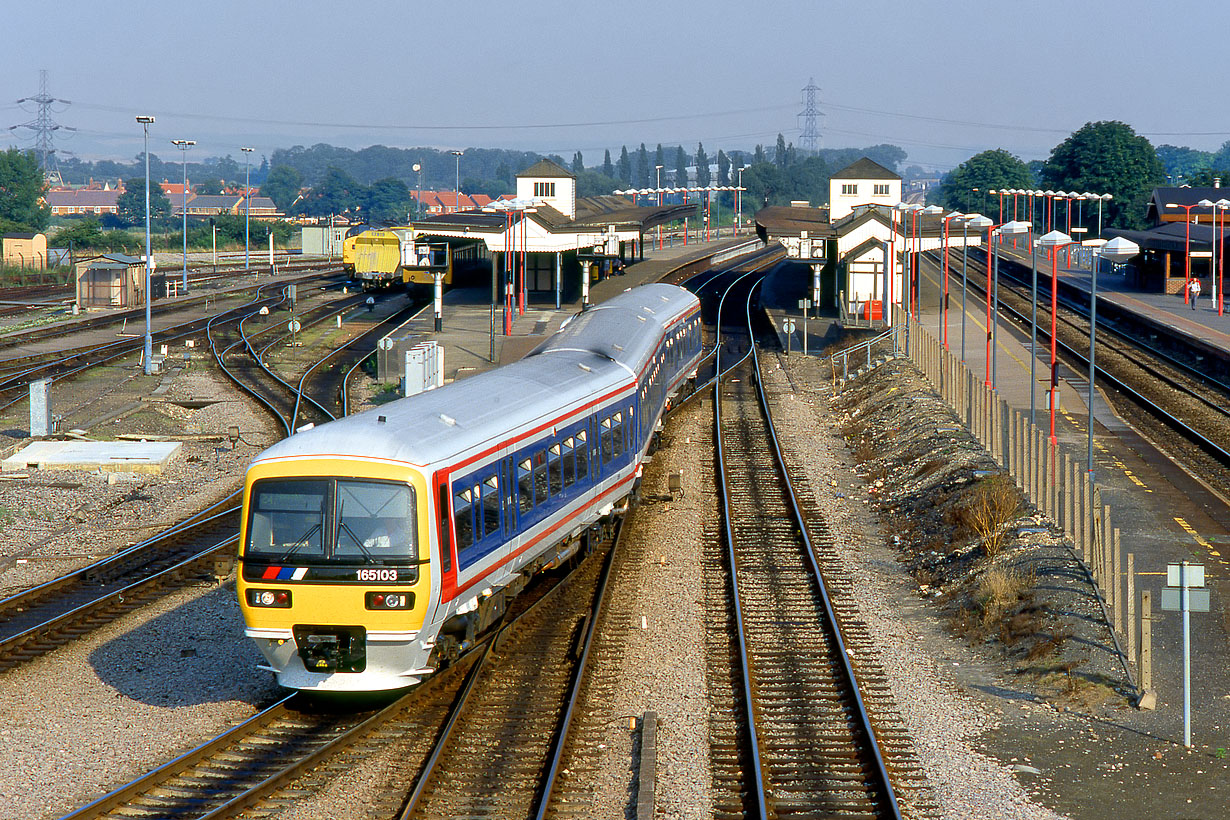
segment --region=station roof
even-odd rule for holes
[[[784,206],[768,206],[757,212],[754,216],[758,232],[763,232],[765,236],[761,238],[788,235],[798,237],[802,231],[807,231],[810,238],[832,238],[837,235],[829,221],[827,209],[790,207]]]
[[[1230,199],[1230,189],[1215,187],[1163,187],[1155,188],[1148,206],[1147,219],[1154,222],[1188,221],[1188,212],[1183,207],[1166,207],[1170,205],[1194,205],[1202,200],[1216,202],[1221,199]],[[1206,217],[1206,221],[1211,221],[1212,208],[1194,207],[1190,209],[1192,218]]]
[[[879,179],[898,180],[902,179],[899,175],[867,157],[863,157],[850,165],[832,174],[829,179]]]
[[[1190,229],[1190,246],[1196,249],[1207,249],[1214,241],[1212,225],[1190,224],[1179,222],[1165,224],[1148,230],[1142,231],[1113,228],[1104,229],[1103,234],[1109,237],[1120,237],[1133,241],[1143,250],[1163,251],[1175,253],[1184,253],[1188,245],[1188,233]]]
[[[531,177],[540,178],[575,178],[575,175],[560,165],[548,159],[543,159],[521,172],[515,175],[518,178],[527,178]]]

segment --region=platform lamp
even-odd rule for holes
[[[1097,264],[1092,264],[1091,279],[1090,344],[1088,379],[1088,417],[1087,421],[1088,435],[1087,470],[1091,480],[1093,476],[1093,400],[1094,396],[1097,290]],[[1116,263],[1123,263],[1139,254],[1141,248],[1135,243],[1121,237],[1117,237],[1106,243],[1101,250],[1101,257]]]
[[[987,296],[986,309],[987,335],[985,385],[991,387],[991,336],[990,332],[991,324],[991,295],[992,291],[991,272],[992,267],[991,252],[991,233],[995,225],[994,221],[988,217],[979,214],[972,217],[968,222],[968,226],[972,228],[977,232],[985,229],[987,233],[987,285],[986,292]]]
[[[974,213],[965,215],[962,220],[963,234],[962,292],[961,310],[961,361],[963,365],[966,360],[966,312],[967,290],[968,244],[968,229],[977,219],[986,219],[980,214]]]
[[[249,261],[249,217],[250,213],[248,192],[250,178],[249,174],[250,164],[249,158],[254,149],[250,147],[241,147],[240,150],[244,154],[245,164],[245,178],[244,201],[245,223],[245,271],[250,270]]]
[[[1217,284],[1216,277],[1216,261],[1217,257],[1216,238],[1216,207],[1215,203],[1205,197],[1197,203],[1198,206],[1208,208],[1210,212],[1210,218],[1212,233],[1210,260],[1210,289],[1215,288]],[[1213,297],[1212,292],[1210,294],[1210,301]]]
[[[919,213],[918,247],[920,258],[924,247],[922,236],[925,225],[925,221],[922,217],[929,216],[938,217],[944,213],[944,209],[938,205],[933,204],[924,207]],[[942,286],[941,288],[940,303],[938,306],[940,310],[937,319],[937,336],[942,334],[943,311],[942,296]],[[916,266],[918,270],[919,286],[921,290],[921,267],[920,262]],[[942,235],[939,237],[941,244],[943,240]]]
[[[954,211],[943,217],[943,253],[941,303],[942,324],[941,341],[942,345],[945,350],[949,349],[948,338],[948,308],[949,258],[950,254],[949,239],[949,224],[952,219],[964,219],[964,214]]]
[[[187,198],[186,151],[197,143],[193,140],[181,140],[177,139],[170,142],[181,150],[183,173],[182,208],[183,228],[183,263],[182,286],[185,294],[188,290],[187,249],[186,241],[187,235]]]
[[[1108,202],[1113,199],[1113,194],[1105,193],[1097,197],[1098,201],[1098,236],[1100,237],[1102,230],[1102,210],[1103,202]]]
[[[992,314],[994,321],[992,328],[992,386],[997,385],[997,357],[998,347],[997,340],[998,318],[998,276],[999,250],[1004,237],[1011,237],[1014,241],[1018,237],[1032,233],[1032,227],[1028,222],[1012,220],[1001,225],[995,232],[998,238],[994,252],[994,282],[993,309]]]
[[[1218,282],[1217,288],[1218,296],[1218,316],[1224,315],[1224,299],[1223,295],[1224,283],[1224,242],[1225,222],[1224,211],[1230,207],[1230,200],[1222,198],[1215,203],[1216,207],[1214,221],[1214,239],[1218,252],[1217,272]],[[1220,226],[1220,236],[1218,231]]]
[[[1184,205],[1176,203],[1166,203],[1165,207],[1170,208],[1180,208],[1185,210],[1186,236],[1185,241],[1185,273],[1184,304],[1189,304],[1189,293],[1191,274],[1190,236],[1191,214],[1191,210],[1200,206],[1200,203],[1194,203],[1190,205]]]
[[[422,171],[422,167],[420,163],[414,163],[412,166],[412,170],[418,174],[418,186],[416,190],[416,219],[421,218]]]
[[[1051,290],[1051,328],[1050,351],[1049,408],[1049,440],[1053,451],[1058,442],[1055,433],[1055,421],[1057,378],[1057,356],[1056,325],[1057,303],[1057,258],[1059,249],[1071,244],[1071,237],[1061,231],[1053,230],[1039,238],[1039,245],[1051,250],[1052,265]]]
[[[151,297],[152,260],[151,247],[149,160],[148,143],[148,127],[155,122],[155,117],[150,115],[137,115],[135,121],[143,125],[144,136],[145,172],[145,272],[144,277],[145,299],[145,332],[143,352],[144,356],[144,375],[152,375]]]

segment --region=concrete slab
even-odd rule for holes
[[[28,445],[0,463],[0,470],[7,471],[35,469],[96,470],[103,472],[121,472],[160,473],[182,447],[181,442],[81,441],[39,441]]]

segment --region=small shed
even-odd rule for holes
[[[75,266],[77,302],[82,309],[130,308],[143,304],[144,294],[144,261],[140,258],[114,253],[79,261]]]
[[[4,265],[26,269],[45,270],[48,266],[47,261],[47,240],[45,235],[41,233],[5,233],[0,243],[3,247],[2,256]]]

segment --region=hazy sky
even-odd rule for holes
[[[897,143],[909,153],[908,163],[947,170],[982,149],[1003,147],[1026,159],[1045,157],[1054,145],[1088,120],[1121,119],[1153,141],[1210,150],[1230,138],[1230,111],[1216,81],[1230,16],[1230,3],[1075,0],[1049,2],[839,0],[683,3],[666,0],[495,2],[276,2],[217,0],[199,3],[65,2],[13,4],[2,13],[7,34],[0,50],[0,129],[35,119],[33,109],[14,102],[38,92],[39,69],[48,69],[50,94],[73,103],[55,108],[55,121],[80,131],[57,136],[57,146],[85,158],[129,159],[142,149],[135,113],[154,114],[150,149],[167,159],[175,154],[170,138],[196,139],[195,158],[234,154],[245,144],[264,154],[297,144],[520,148],[601,162],[604,147],[616,158],[621,145],[703,142],[708,152],[773,145],[778,131],[798,142],[803,87],[815,77],[822,148]],[[30,144],[21,130],[7,132],[3,146]]]

